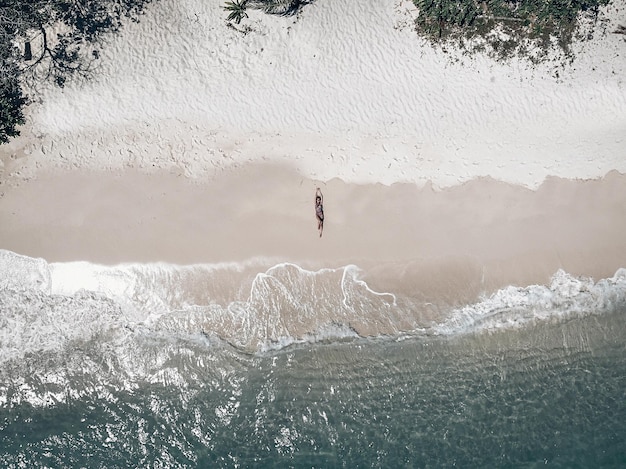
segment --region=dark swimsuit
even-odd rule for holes
[[[319,220],[322,221],[324,220],[323,206],[320,204],[318,205],[316,205],[316,215]]]

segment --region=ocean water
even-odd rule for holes
[[[257,258],[244,263],[186,266],[159,264],[102,266],[86,263],[49,263],[0,250],[0,467],[537,467],[626,467],[626,269],[607,279],[576,278],[560,270],[547,286],[511,287],[481,293],[479,271],[448,287],[459,295],[411,291],[410,281],[385,284],[370,270],[353,265],[321,268]]]

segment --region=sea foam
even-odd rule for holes
[[[523,288],[511,286],[502,289],[480,302],[455,310],[447,320],[433,328],[436,333],[446,335],[481,331],[486,330],[490,331],[515,328],[532,323],[549,320],[557,320],[603,313],[620,309],[626,312],[626,269],[620,268],[613,277],[596,281],[587,277],[574,277],[562,270],[557,271],[548,286],[540,285],[533,285]]]
[[[626,269],[619,269],[612,278],[598,280],[574,277],[561,270],[554,275],[550,285],[509,286],[466,306],[440,308],[433,317],[432,304],[403,293],[375,291],[366,281],[367,273],[354,265],[308,270],[296,264],[257,259],[246,262],[181,266],[166,264],[132,264],[105,266],[85,262],[53,263],[18,255],[8,251],[0,251],[0,320],[3,326],[0,341],[3,360],[17,359],[30,353],[59,350],[74,343],[100,337],[115,341],[133,340],[133,336],[203,337],[212,343],[225,342],[241,350],[255,352],[279,349],[295,343],[313,342],[361,337],[403,337],[407,335],[453,335],[525,327],[541,321],[553,321],[626,309]]]

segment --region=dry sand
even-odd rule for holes
[[[161,0],[150,5],[140,23],[128,25],[105,45],[91,81],[73,81],[64,88],[40,89],[41,103],[31,106],[23,137],[0,149],[6,177],[30,178],[49,168],[108,170],[123,170],[129,167],[145,170],[165,169],[201,179],[219,174],[222,169],[265,161],[293,166],[305,177],[322,180],[340,178],[347,182],[392,184],[396,182],[432,183],[435,188],[449,187],[482,176],[535,188],[547,177],[598,178],[613,170],[626,172],[626,46],[623,35],[611,33],[626,22],[626,0],[617,0],[601,11],[598,30],[591,41],[573,45],[577,60],[567,67],[550,61],[536,67],[520,59],[501,64],[481,56],[468,58],[457,52],[444,53],[423,42],[410,26],[416,10],[410,1],[366,0],[356,8],[351,0],[316,0],[295,17],[273,17],[254,10],[241,26],[251,29],[245,34],[226,26],[223,0]]]

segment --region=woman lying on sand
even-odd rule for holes
[[[316,215],[318,222],[319,237],[322,237],[324,219],[323,202],[323,195],[319,187],[317,187],[315,195],[315,207]]]

